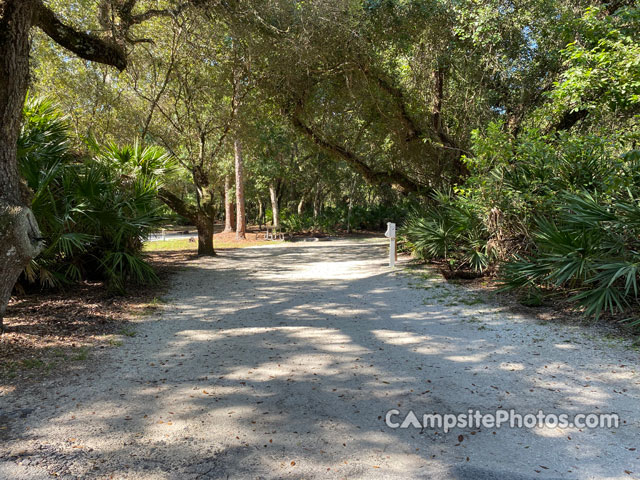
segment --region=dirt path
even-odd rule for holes
[[[170,479],[211,478],[426,478],[439,479],[640,478],[640,383],[637,352],[591,337],[588,329],[536,324],[482,302],[467,291],[436,278],[419,280],[405,273],[392,273],[385,265],[385,247],[340,241],[226,251],[217,259],[195,261],[176,278],[163,313],[140,321],[136,336],[103,353],[93,353],[86,371],[13,392],[0,399],[0,478],[93,478]],[[617,428],[592,429],[522,428],[457,428],[447,434],[429,429],[390,429],[385,423],[386,411],[396,408],[403,416],[410,408],[420,417],[425,413],[465,413],[471,408],[487,412],[515,408],[519,414],[617,412],[623,423]]]

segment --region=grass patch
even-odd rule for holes
[[[192,242],[188,239],[179,239],[175,240],[158,241],[150,242],[146,242],[143,247],[143,251],[148,252],[173,251],[188,251],[197,252],[198,244],[197,240]],[[269,244],[280,243],[273,241],[249,241],[245,242],[241,241],[237,242],[218,242],[214,241],[214,249],[220,249],[243,248],[254,246],[271,245]]]
[[[475,298],[467,299],[463,299],[459,302],[467,306],[471,306],[480,304],[484,304],[485,302],[482,298],[478,297],[473,297]]]
[[[17,362],[7,362],[5,365],[5,370],[6,371],[2,372],[4,376],[5,375],[7,379],[13,379],[17,377],[18,373],[18,366]]]
[[[41,368],[44,366],[44,362],[40,359],[26,358],[28,359],[23,359],[21,363],[22,368],[27,369],[32,369]]]
[[[121,335],[129,337],[133,337],[137,334],[136,333],[134,330],[126,328],[124,328],[118,333]]]
[[[66,359],[66,354],[63,349],[57,348],[53,350],[52,355],[53,357],[57,358]]]
[[[83,361],[88,359],[89,353],[89,349],[85,347],[81,347],[78,351],[72,358],[73,361]]]

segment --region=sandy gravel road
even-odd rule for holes
[[[155,479],[281,478],[570,479],[640,479],[640,382],[637,352],[617,342],[600,339],[586,328],[539,324],[481,301],[475,294],[436,278],[422,278],[385,267],[385,246],[341,241],[241,249],[223,252],[218,258],[194,261],[176,277],[162,313],[139,321],[136,336],[107,351],[93,352],[85,370],[19,389],[0,398],[0,479],[80,478]],[[448,434],[432,429],[391,429],[383,421],[390,408],[405,413],[465,413],[471,408],[485,412],[514,408],[520,413],[618,413],[622,423],[618,428],[457,428]]]

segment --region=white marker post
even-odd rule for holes
[[[396,254],[396,223],[387,222],[387,230],[384,235],[390,240],[389,251],[389,266],[393,268],[395,266]]]

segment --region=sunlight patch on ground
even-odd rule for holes
[[[386,343],[394,345],[409,345],[427,343],[432,343],[434,338],[427,336],[417,335],[411,332],[405,332],[390,330],[373,330],[372,332],[377,338]]]
[[[478,354],[464,355],[458,355],[446,356],[445,358],[448,360],[459,363],[476,363],[483,362],[487,359],[488,355],[486,354],[476,353]]]
[[[519,363],[506,363],[504,362],[499,365],[500,370],[511,371],[521,371],[525,370],[525,366],[523,364]]]
[[[568,387],[563,383],[556,382],[556,383],[544,385],[550,389],[554,389],[562,393],[563,397],[573,402],[581,403],[581,407],[588,406],[593,406],[598,408],[607,402],[607,400],[611,398],[611,395],[607,394],[600,388],[591,386],[587,387],[583,386]]]
[[[347,261],[343,262],[319,262],[299,266],[291,276],[299,280],[307,280],[316,279],[323,280],[334,279],[339,280],[350,279],[365,278],[371,275],[370,271],[364,268],[361,261]],[[285,275],[287,278],[289,275]]]
[[[568,428],[564,429],[558,428],[550,428],[546,427],[542,428],[536,427],[530,430],[538,436],[548,438],[561,439],[565,439],[569,435],[578,431],[576,428]]]
[[[344,304],[330,304],[328,303],[321,306],[310,304],[297,305],[294,307],[286,309],[281,311],[279,314],[293,318],[312,318],[320,316],[325,316],[329,315],[339,317],[348,317],[353,318],[361,315],[370,314],[372,310],[366,309],[358,309],[343,305]]]
[[[439,341],[435,340],[431,337],[417,335],[410,332],[391,330],[371,330],[378,340],[389,345],[398,346],[410,346],[417,347],[412,349],[413,352],[423,355],[438,355],[446,352],[455,351],[455,347],[451,344],[445,341]]]
[[[289,334],[289,336],[302,340],[307,340],[311,342],[310,345],[317,346],[321,344],[335,345],[340,344],[344,345],[352,343],[350,337],[342,333],[337,329],[329,328],[298,327]]]

